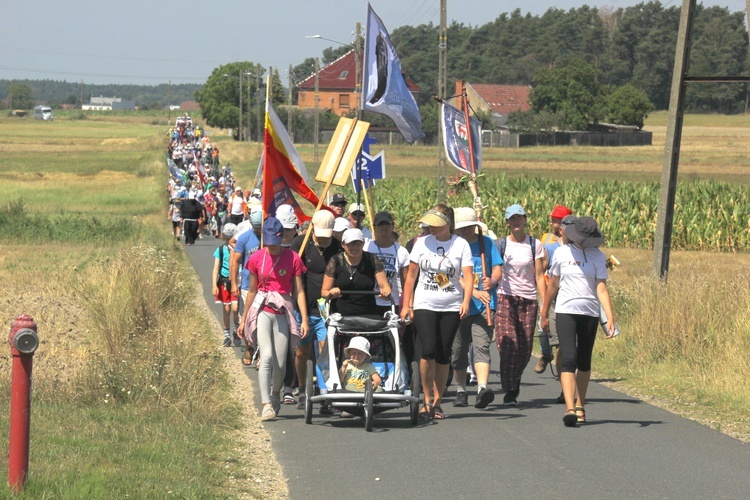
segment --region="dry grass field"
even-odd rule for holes
[[[510,176],[527,174],[555,178],[617,179],[635,181],[657,181],[661,178],[666,130],[666,112],[658,112],[649,117],[643,129],[653,132],[653,145],[641,147],[539,147],[515,149],[489,148],[483,149],[483,168],[486,173],[503,172]],[[679,173],[679,180],[684,181],[701,178],[750,184],[750,124],[750,116],[686,115],[683,129]],[[375,144],[372,151],[385,150],[388,177],[424,178],[436,177],[437,147],[400,145],[392,146]],[[259,157],[257,143],[245,144],[226,141],[221,143],[222,151],[248,179],[254,179]],[[315,173],[319,165],[313,161],[313,146],[299,144],[298,149],[310,172]],[[327,145],[319,145],[319,159],[323,157]],[[449,166],[448,175],[454,175],[458,171]]]
[[[51,123],[0,117],[0,176],[0,206],[21,197],[29,214],[51,216],[63,213],[82,218],[95,216],[136,220],[141,230],[112,241],[49,241],[32,237],[19,244],[11,235],[0,241],[0,319],[6,327],[17,314],[29,313],[39,322],[42,345],[35,361],[35,404],[59,405],[60,394],[76,394],[83,368],[101,337],[95,336],[91,313],[81,301],[79,285],[83,276],[114,256],[140,243],[160,248],[187,270],[182,250],[166,237],[168,230],[163,192],[167,175],[163,160],[165,125],[157,125],[152,117],[98,117],[82,120],[56,120]],[[698,252],[672,252],[669,287],[661,288],[650,278],[652,251],[610,248],[623,264],[612,273],[611,286],[623,334],[614,342],[598,342],[594,367],[601,378],[616,379],[618,387],[750,442],[750,367],[747,356],[750,340],[750,300],[748,296],[750,253],[726,254]],[[645,128],[654,132],[654,145],[640,148],[563,148],[491,149],[484,152],[485,171],[517,175],[530,174],[559,179],[619,179],[637,181],[658,181],[663,159],[666,112],[650,116]],[[706,178],[750,185],[750,116],[688,116],[685,121],[679,181]],[[436,178],[436,147],[385,146],[389,178]],[[258,144],[235,143],[222,131],[213,131],[212,139],[221,149],[223,162],[231,161],[243,188],[253,182],[258,164]],[[283,496],[283,488],[273,487],[276,470],[262,471],[242,473],[261,480],[248,495]],[[211,460],[230,468],[237,446],[225,443],[221,452],[207,453]],[[51,465],[44,480],[53,485],[64,471],[62,455],[46,456]],[[310,144],[298,146],[311,174],[317,171]],[[221,473],[203,493],[227,494]],[[164,471],[168,479],[152,478],[155,484],[180,478],[184,470]],[[264,444],[265,432],[258,425],[251,436]],[[0,357],[0,372],[8,373],[10,357]],[[55,444],[55,428],[39,433]],[[215,326],[212,318],[204,314],[206,332]],[[120,449],[116,446],[100,453],[116,456]],[[0,385],[7,392],[7,380]],[[190,447],[184,453],[197,453]]]

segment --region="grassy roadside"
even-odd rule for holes
[[[5,326],[19,313],[29,313],[39,322],[42,345],[35,359],[31,475],[24,497],[218,497],[283,496],[283,481],[265,471],[257,456],[242,455],[248,434],[264,436],[262,428],[243,411],[231,389],[235,385],[215,341],[215,321],[204,307],[192,307],[189,316],[181,306],[203,301],[194,289],[195,279],[182,251],[169,239],[162,194],[166,175],[161,157],[164,128],[148,116],[139,120],[95,117],[80,120],[56,119],[53,124],[0,117],[0,175],[0,196],[5,204],[21,198],[28,213],[48,219],[70,217],[58,233],[46,233],[33,224],[2,236],[0,248],[0,318]],[[749,255],[673,252],[673,274],[666,289],[648,281],[651,253],[644,250],[613,249],[624,265],[612,277],[618,317],[624,332],[617,341],[597,343],[595,366],[601,378],[616,379],[630,392],[669,403],[673,409],[749,441],[748,413],[750,367],[747,363],[749,298],[732,283],[748,283]],[[661,153],[655,139],[655,147],[635,151],[549,148],[517,151],[518,158],[505,162],[515,173],[542,172],[553,178],[574,171],[576,176],[611,175],[626,168],[645,179],[660,170]],[[697,143],[689,166],[744,182],[747,169],[732,160],[750,141],[750,127],[737,123],[728,128],[714,124],[712,116],[685,134]],[[435,148],[388,148],[390,175],[434,176]],[[232,161],[242,183],[252,182],[257,166],[257,147],[217,137],[224,158]],[[7,440],[8,380],[0,380],[0,435]],[[725,128],[732,129],[734,149],[716,139]],[[488,151],[488,172],[495,161],[503,162],[505,151]],[[315,172],[311,147],[301,147],[310,172]],[[162,257],[175,264],[156,281]],[[153,305],[178,292],[183,299],[171,301],[155,310]],[[9,374],[8,351],[0,360],[0,372]],[[99,226],[76,225],[95,216],[101,219]]]
[[[6,327],[17,314],[28,313],[37,321],[42,342],[34,361],[30,478],[21,498],[146,498],[283,497],[286,487],[271,462],[248,453],[258,447],[248,436],[266,437],[258,421],[249,417],[242,403],[248,392],[229,372],[235,365],[218,345],[215,319],[202,299],[194,273],[183,251],[170,237],[163,196],[164,166],[160,157],[162,126],[151,126],[148,121],[119,125],[86,120],[48,124],[28,122],[20,130],[16,121],[0,119],[0,129],[6,134],[5,149],[33,151],[23,155],[0,155],[0,168],[5,180],[0,186],[5,202],[0,208],[3,232],[0,245],[0,318]],[[43,150],[48,130],[70,142],[57,153],[59,170],[39,166],[34,145]],[[7,443],[10,389],[8,376],[0,378],[0,435]],[[11,359],[8,350],[0,359],[0,372],[9,374]],[[87,156],[97,159],[78,171],[75,167]],[[7,467],[7,455],[2,455],[0,467]],[[3,485],[0,497],[11,496]]]

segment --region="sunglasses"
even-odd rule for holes
[[[341,207],[346,206],[346,202],[338,202],[336,203],[332,203],[332,206],[336,206]]]

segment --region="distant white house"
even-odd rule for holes
[[[136,109],[134,101],[123,101],[122,98],[101,96],[97,97],[92,96],[89,104],[82,104],[82,110],[103,110],[107,111],[112,110],[134,110]]]

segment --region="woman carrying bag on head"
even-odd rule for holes
[[[564,425],[571,428],[586,421],[584,405],[590,377],[592,355],[600,314],[600,303],[609,318],[607,336],[608,340],[615,335],[615,323],[612,305],[606,284],[607,272],[605,255],[597,248],[604,240],[595,220],[589,217],[571,218],[566,217],[563,223],[563,234],[570,243],[559,248],[554,253],[549,272],[551,278],[543,303],[541,314],[541,325],[545,333],[549,331],[549,316],[550,304],[556,299],[556,323],[560,345],[559,354],[562,360],[560,378],[567,410],[563,418]]]
[[[309,330],[306,300],[301,276],[307,270],[297,253],[280,245],[284,229],[280,221],[274,217],[267,217],[262,230],[264,248],[253,253],[247,261],[246,267],[250,273],[250,285],[247,296],[247,302],[237,334],[245,336],[250,346],[259,348],[260,360],[258,376],[263,406],[260,418],[264,421],[275,420],[280,410],[280,398],[286,369],[287,351],[296,349],[299,340],[307,335]],[[301,321],[298,325],[294,315],[295,303],[301,315]]]

